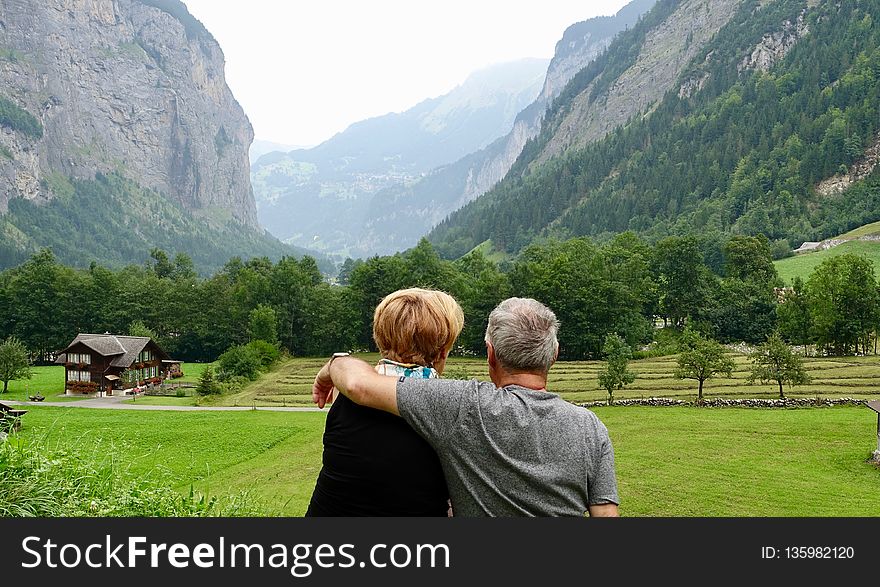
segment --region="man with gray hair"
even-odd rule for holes
[[[491,312],[485,337],[491,382],[398,378],[379,375],[369,364],[351,357],[335,355],[319,372],[313,385],[313,398],[320,408],[331,399],[333,386],[356,403],[402,416],[434,449],[441,460],[455,516],[618,516],[618,499],[612,446],[606,428],[591,411],[572,405],[546,389],[548,371],[558,356],[557,332],[560,324],[550,309],[533,299],[509,298]]]

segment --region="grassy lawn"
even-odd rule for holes
[[[812,272],[820,263],[826,259],[848,253],[864,256],[872,262],[876,272],[880,275],[880,242],[870,241],[849,241],[827,250],[801,254],[775,261],[774,264],[780,276],[787,285],[791,285],[795,277],[800,276],[805,282]],[[868,225],[852,232],[865,230],[875,225]],[[865,234],[872,234],[872,231]],[[855,236],[864,236],[860,234]]]
[[[615,448],[622,516],[880,516],[880,469],[866,461],[876,446],[876,414],[866,408],[813,408],[792,410],[607,407],[595,410],[608,428]]]
[[[865,461],[876,446],[876,415],[865,407],[813,408],[791,410],[605,407],[595,409],[607,426],[614,442],[623,515],[634,516],[880,516],[880,469]],[[133,474],[146,475],[158,469],[172,473],[180,491],[188,491],[191,483],[199,490],[224,496],[244,490],[263,503],[268,514],[300,515],[305,511],[321,462],[321,438],[326,412],[132,412],[38,407],[25,416],[23,438],[43,435],[73,450],[100,445],[116,451]]]
[[[180,378],[170,380],[175,383],[198,383],[200,376],[208,365],[214,366],[216,371],[217,363],[181,363],[181,369],[184,374],[184,376]]]
[[[880,234],[880,222],[869,223],[842,235],[838,238],[845,240],[856,239],[865,236],[874,236]]]
[[[38,392],[44,396],[47,401],[77,401],[84,398],[64,396],[64,382],[65,374],[64,367],[60,365],[40,366],[31,368],[32,375],[31,379],[10,381],[7,394],[0,394],[0,402],[7,400],[28,401],[28,395],[34,395]],[[2,384],[0,384],[0,390],[2,390]]]
[[[50,445],[57,443],[71,450],[104,446],[118,454],[122,466],[136,476],[146,476],[153,472],[170,473],[180,492],[188,492],[191,484],[212,494],[227,495],[243,490],[264,503],[264,510],[270,514],[299,515],[304,512],[321,464],[321,445],[325,413],[243,412],[139,412],[116,410],[92,410],[40,407],[31,410],[25,417],[22,434],[25,438],[35,436],[47,438]],[[272,481],[280,475],[284,476],[285,483]],[[242,476],[231,479],[230,474],[236,472]],[[296,500],[285,506],[292,495]],[[302,455],[297,461],[293,455]]]
[[[850,397],[876,399],[880,396],[880,356],[835,358],[808,358],[804,363],[813,378],[812,384],[784,390],[791,397]],[[240,392],[209,399],[210,405],[311,406],[311,386],[315,376],[325,359],[294,358],[263,375]],[[637,375],[635,382],[623,390],[615,392],[615,399],[640,398],[659,396],[688,400],[696,398],[696,381],[675,379],[676,357],[669,356],[631,362],[631,368]],[[603,363],[596,361],[559,362],[550,371],[548,388],[570,401],[577,402],[603,400],[607,394],[598,388],[597,374]],[[732,378],[721,378],[708,381],[703,388],[706,398],[778,398],[778,389],[773,385],[748,385],[749,364],[746,355],[733,354],[737,366]],[[485,359],[451,358],[444,375],[456,378],[474,378],[488,381],[488,371]],[[359,355],[369,362],[378,361],[378,355]]]

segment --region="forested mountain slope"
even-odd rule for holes
[[[683,232],[764,234],[781,246],[821,239],[880,218],[880,190],[865,160],[875,147],[880,114],[880,3],[863,0],[820,2],[797,0],[753,1],[663,0],[635,27],[619,36],[604,55],[573,79],[551,108],[538,138],[530,142],[510,173],[495,189],[448,218],[429,237],[446,256],[459,256],[486,239],[502,250],[515,252],[539,236],[603,235],[632,229],[652,238]],[[676,55],[689,57],[678,71],[648,67],[662,62],[673,45],[658,41],[667,30],[682,30],[682,20],[699,18],[718,24],[718,32],[696,50],[692,45],[705,36],[701,30],[685,36]],[[649,76],[663,70],[663,94],[632,94],[634,109],[612,129],[605,121],[611,103],[621,96],[620,89],[636,77],[636,69]],[[841,190],[816,190],[816,185],[837,175],[858,179],[845,184]],[[717,11],[730,14],[726,24]]]

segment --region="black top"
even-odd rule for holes
[[[318,478],[306,516],[447,516],[448,491],[438,457],[430,445],[401,418],[388,413],[360,406],[340,394],[332,405],[327,418],[324,436],[323,466]]]

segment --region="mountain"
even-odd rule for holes
[[[306,149],[310,147],[292,145],[257,139],[255,139],[251,144],[249,151],[249,160],[252,165],[254,163],[264,155],[273,152],[288,152],[293,150]]]
[[[160,244],[190,255],[200,269],[216,268],[231,254],[279,256],[293,251],[261,230],[249,179],[248,148],[253,138],[252,126],[224,81],[224,55],[213,37],[179,0],[0,0],[0,195],[1,265],[12,264],[39,247],[50,245],[62,261],[85,265],[93,260],[116,265],[145,259],[151,246]]]
[[[511,131],[505,136],[485,148],[470,154],[451,164],[434,170],[421,180],[409,185],[395,185],[377,192],[367,211],[364,229],[360,237],[361,251],[388,253],[409,248],[449,214],[488,191],[509,171],[529,140],[537,136],[546,110],[574,76],[600,55],[618,33],[632,26],[655,4],[656,0],[634,0],[613,16],[596,17],[570,26],[558,43],[546,74],[541,92],[534,102],[518,114]]]
[[[445,256],[455,257],[489,240],[497,249],[513,254],[537,238],[589,235],[600,239],[630,229],[651,239],[692,231],[713,239],[725,234],[764,234],[780,253],[805,241],[818,241],[880,218],[880,172],[876,171],[880,141],[880,4],[863,0],[843,0],[832,3],[804,0],[661,0],[636,26],[617,37],[602,56],[572,78],[546,114],[539,135],[528,143],[516,163],[498,185],[442,222],[428,237]]]
[[[275,235],[287,242],[342,254],[368,254],[376,251],[361,246],[358,236],[362,228],[364,215],[374,194],[389,186],[411,184],[427,172],[486,146],[509,131],[517,114],[539,94],[547,65],[547,60],[528,59],[490,67],[474,73],[462,84],[444,96],[426,100],[405,112],[389,114],[357,123],[315,148],[263,155],[252,167],[252,178],[261,222]]]

